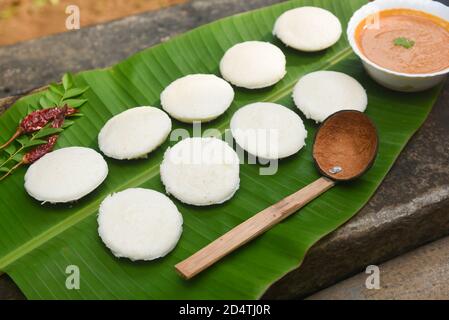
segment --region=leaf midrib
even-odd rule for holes
[[[104,197],[100,197],[79,211],[66,218],[40,234],[34,237],[4,256],[0,260],[0,273],[5,272],[7,267],[32,251],[48,242],[73,226],[81,222],[96,212]],[[147,169],[127,182],[115,188],[112,192],[116,192],[127,188],[136,187],[152,179],[159,174],[159,164]],[[351,46],[347,45],[340,51],[320,65],[307,71],[309,73],[318,70],[327,69],[348,57],[352,52]],[[277,101],[289,94],[292,90],[297,81],[298,77],[295,77],[295,80],[288,83],[277,91],[263,99],[262,101],[273,102]],[[228,120],[216,128],[222,131],[229,125]],[[303,74],[298,74],[299,77]]]

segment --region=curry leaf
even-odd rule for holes
[[[54,84],[50,84],[49,89],[50,90],[54,93],[61,97],[63,96],[64,92],[64,91],[61,87],[56,84],[52,83]]]
[[[38,139],[34,139],[29,141],[24,145],[23,144],[23,148],[28,148],[39,145],[44,144],[48,143],[47,142],[46,140]]]
[[[69,106],[73,108],[77,108],[80,107],[88,101],[87,99],[70,99],[62,101]]]
[[[58,106],[59,102],[61,98],[56,94],[50,90],[47,90],[45,96],[54,106]]]
[[[66,91],[73,87],[73,76],[69,73],[65,73],[62,80],[63,86],[63,87],[65,90]]]
[[[55,103],[54,103],[47,98],[46,96],[42,96],[39,100],[39,105],[40,103],[41,107],[45,109],[46,108],[50,108],[55,106]]]
[[[85,115],[82,113],[78,112],[72,115],[70,115],[70,118],[78,117],[82,117]]]
[[[4,172],[5,173],[9,172],[10,168],[9,168],[5,166],[4,167],[0,167],[0,172]]]
[[[74,121],[68,120],[66,119],[63,124],[62,127],[64,129],[65,129],[73,125],[74,123]]]
[[[27,115],[36,110],[35,109],[31,104],[28,104],[27,109],[27,113],[26,113]]]
[[[12,155],[16,152],[17,148],[13,145],[15,144],[10,144],[9,146],[4,149],[4,150],[7,154]]]
[[[13,160],[17,162],[21,162],[23,158],[24,154],[22,153],[16,153],[12,158]]]
[[[23,146],[27,144],[30,139],[29,138],[27,135],[22,135],[21,137],[17,138],[17,141]]]
[[[37,139],[47,136],[62,132],[64,130],[61,128],[53,128],[49,127],[47,128],[43,128],[34,135],[34,138]]]
[[[84,87],[86,88],[74,88],[67,90],[64,94],[63,98],[64,100],[78,96],[82,94],[89,89],[87,88],[89,87]]]

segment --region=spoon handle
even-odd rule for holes
[[[183,261],[174,266],[182,277],[189,279],[193,277],[213,264],[228,254],[259,235],[286,218],[335,185],[335,181],[322,177],[293,194],[276,203],[253,216]]]

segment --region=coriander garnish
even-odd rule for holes
[[[401,46],[407,49],[409,49],[413,47],[415,43],[415,41],[408,39],[404,37],[399,37],[395,39],[394,40],[394,44],[397,46]]]

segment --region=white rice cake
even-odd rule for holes
[[[45,155],[30,166],[25,175],[25,188],[28,194],[37,200],[44,202],[57,203],[62,203],[71,202],[80,199],[94,190],[104,181],[108,173],[108,167],[106,162],[101,155],[93,149],[82,147],[69,147],[56,150]]]
[[[129,258],[134,261],[139,260],[153,260],[164,256],[174,249],[179,240],[182,233],[183,218],[174,203],[165,195],[154,190],[139,188],[131,188],[108,196],[104,199],[99,208],[98,223],[98,232],[103,242],[112,252],[117,257]]]
[[[330,12],[324,9],[316,7],[301,7],[284,12],[277,20],[274,26],[273,34],[279,38],[285,45],[301,51],[311,52],[323,50],[335,44],[339,39],[342,33],[342,27],[340,22],[336,16]]]
[[[120,160],[127,159],[135,159],[144,157],[163,143],[169,135],[172,126],[170,117],[163,111],[155,107],[143,106],[129,109],[115,116],[108,121],[101,130],[98,137],[98,142],[100,150],[109,157]]]
[[[307,136],[307,132],[301,118],[293,111],[279,104],[260,102],[247,105],[239,109],[232,117],[230,126],[232,134],[238,145],[251,154],[258,157],[266,159],[278,159],[290,156],[298,152],[305,144],[305,140]]]
[[[331,71],[316,71],[308,74],[300,78],[293,91],[293,98],[296,105],[303,113],[307,119],[312,119],[318,122],[323,122],[326,118],[335,113],[342,110],[355,110],[364,112],[367,106],[368,100],[366,92],[359,82],[353,78],[343,73]]]
[[[283,78],[286,73],[286,60],[285,56],[281,50],[271,43],[258,41],[248,41],[235,45],[226,51],[220,63],[220,71],[224,79],[237,86],[249,89],[257,89],[272,86]]]
[[[239,158],[235,151],[227,144],[222,140],[215,138],[205,138],[196,137],[192,138],[186,138],[167,150],[160,168],[161,178],[167,193],[172,195],[179,200],[185,203],[199,206],[203,206],[223,203],[231,198],[239,188]]]
[[[224,80],[212,74],[191,74],[178,79],[171,83],[161,94],[161,100],[162,108],[172,117],[182,122],[188,123],[197,122],[206,122],[215,119],[224,113],[230,106],[234,98],[234,91],[231,85]]]

